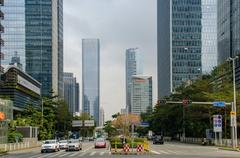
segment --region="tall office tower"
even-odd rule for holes
[[[80,112],[80,101],[79,90],[80,86],[79,88],[79,83],[76,83],[75,94],[76,97],[74,98],[76,99],[75,102],[75,112],[78,113]]]
[[[99,121],[99,126],[101,127],[102,126],[103,127],[105,122],[105,118],[104,120],[105,116],[103,107],[100,108]]]
[[[205,73],[210,73],[217,64],[217,0],[202,0],[202,43],[202,47],[201,52],[202,50],[202,72]]]
[[[131,97],[131,104],[132,104],[131,108],[131,112],[134,114],[140,115],[142,113],[146,112],[146,111],[148,107],[152,107],[152,77],[150,76],[146,76],[134,75],[136,76],[132,76],[132,85],[131,92],[132,90]]]
[[[141,55],[137,48],[131,48],[126,50],[126,72],[125,70],[126,76],[125,74],[126,80],[126,105],[127,113],[131,113],[131,94],[132,76],[134,75],[138,75],[142,74],[143,70],[142,65],[143,67],[142,62]]]
[[[72,115],[73,114],[77,112],[79,112],[79,110],[77,110],[77,107],[79,107],[79,95],[78,91],[79,93],[78,87],[79,89],[79,85],[76,81],[76,79],[73,75],[73,73],[64,72],[64,77],[63,75],[64,83],[64,99],[68,105],[69,111]]]
[[[63,79],[62,75],[63,71],[63,65],[62,32],[62,11],[62,0],[25,0],[25,30],[26,68],[26,72],[39,81],[42,85],[42,95],[45,96],[57,95],[62,98],[63,96]]]
[[[233,57],[234,58],[235,56],[240,55],[240,26],[240,21],[239,17],[240,13],[240,1],[238,0],[218,0],[218,64],[221,64],[225,62],[229,57]],[[235,76],[237,89],[240,89],[240,59],[236,60],[236,69]]]
[[[4,59],[2,62],[3,65],[7,65],[11,62],[11,58],[15,56],[15,52],[18,52],[18,56],[20,57],[20,62],[22,65],[23,70],[25,71],[25,64],[26,66],[25,57],[25,0],[9,0],[5,1],[4,6],[0,9],[5,13],[4,20],[2,24],[5,28],[4,32],[2,35],[3,38],[7,40],[4,41],[4,45],[2,48],[2,52],[6,53],[5,54]]]
[[[172,93],[176,92],[176,88],[182,84],[189,81],[197,78],[202,73],[201,60],[201,32],[202,28],[201,21],[202,14],[201,5],[201,0],[158,0],[157,2],[158,12],[157,10],[158,46],[158,96],[159,98],[170,95]]]
[[[83,88],[82,93],[82,102],[83,100],[82,108],[83,112],[85,112],[91,115],[95,120],[97,124],[98,127],[99,123],[99,110],[100,90],[100,43],[99,39],[83,39],[82,42],[82,64],[83,62],[82,71],[82,78],[83,76],[82,83],[83,81],[82,88]]]
[[[15,54],[12,58],[10,63],[8,64],[10,65],[14,65],[20,69],[20,70],[24,70],[23,69],[21,61],[21,58],[19,57],[17,52],[15,52]]]
[[[4,56],[4,54],[2,52],[2,47],[4,44],[4,42],[2,38],[2,34],[4,31],[4,27],[2,25],[2,21],[4,18],[4,14],[2,10],[2,8],[4,5],[4,0],[3,0],[1,1],[0,2],[0,84],[2,83],[1,80],[1,75],[4,71],[2,65],[2,60]]]

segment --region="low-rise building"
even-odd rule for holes
[[[41,84],[36,80],[26,73],[19,68],[13,65],[8,65],[10,66],[6,66],[4,72],[1,76],[2,82],[3,80],[3,84],[4,85],[0,86],[0,97],[9,99],[13,101],[13,109],[19,111],[23,110],[27,105],[40,106],[41,104]]]

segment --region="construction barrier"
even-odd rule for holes
[[[125,144],[123,147],[123,151],[126,152],[130,152],[130,145],[129,144]]]
[[[137,152],[143,152],[144,150],[144,149],[143,145],[137,145]]]
[[[145,151],[149,151],[150,149],[150,145],[149,141],[144,141],[143,147]]]

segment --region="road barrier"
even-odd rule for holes
[[[13,143],[4,144],[0,144],[0,148],[4,150],[5,151],[14,151],[19,150],[32,148],[41,146],[42,143],[37,141],[38,142],[29,141],[29,142]]]
[[[144,146],[142,145],[137,145],[137,152],[144,152]]]

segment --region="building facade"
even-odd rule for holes
[[[42,95],[47,96],[58,95],[59,97],[63,97],[63,61],[62,26],[62,1],[50,0],[25,0],[25,34],[26,68],[26,72],[29,74],[41,83],[42,83]]]
[[[162,0],[158,0],[157,3],[158,8],[157,12],[158,44],[158,97],[160,98],[171,94],[177,91],[177,87],[184,83],[197,78],[202,72],[201,55],[201,51],[202,47],[201,40],[202,25],[201,23],[202,17],[201,0],[168,0],[170,1]]]
[[[99,39],[83,39],[82,42],[82,64],[83,62],[82,71],[82,78],[83,76],[82,83],[83,81],[82,88],[82,99],[82,111],[87,113],[91,115],[95,120],[97,124],[98,127],[99,123],[99,114],[100,88],[100,43]]]
[[[103,107],[100,108],[99,121],[99,126],[102,127],[104,126],[105,120],[105,116]]]
[[[132,80],[131,97],[131,102],[132,106],[131,109],[131,113],[139,115],[142,113],[146,112],[146,111],[148,107],[152,107],[152,77],[150,76],[144,76],[134,75],[136,76],[132,76]]]
[[[217,44],[217,0],[202,0],[202,36],[201,34],[202,42],[202,50],[201,48],[202,54],[202,73],[207,74],[211,73],[212,69],[217,66],[217,54],[218,56],[217,47],[218,47]]]
[[[64,99],[68,105],[69,111],[72,115],[73,114],[77,112],[79,112],[79,89],[78,91],[79,86],[77,82],[76,83],[76,79],[73,75],[73,73],[64,72],[64,78],[63,76],[64,82]]]
[[[36,80],[32,77],[17,67],[13,65],[11,65],[5,67],[5,71],[2,75],[1,77],[3,81],[3,85],[0,88],[0,93],[2,97],[4,97],[8,98],[13,101],[13,104],[14,110],[21,111],[29,105],[32,105],[36,107],[40,108],[41,102],[41,84]]]
[[[26,66],[25,57],[25,0],[6,0],[2,9],[2,11],[6,14],[4,15],[4,19],[1,24],[5,27],[4,32],[1,36],[5,39],[4,41],[4,45],[2,48],[2,52],[4,52],[5,53],[4,58],[2,62],[3,65],[9,65],[13,56],[15,55],[15,52],[17,52],[19,57],[21,58],[20,62],[23,66],[22,65],[24,72],[25,70],[25,64]]]
[[[239,20],[240,12],[240,1],[238,0],[225,1],[223,0],[218,0],[218,64],[221,64],[227,61],[228,58],[231,57],[239,56],[240,54],[240,31],[239,33],[240,27],[240,18]],[[236,83],[237,89],[240,89],[240,59],[236,60],[236,75]]]
[[[126,66],[125,74],[126,80],[125,78],[126,84],[126,108],[128,113],[131,113],[131,95],[132,77],[134,75],[139,75],[143,73],[141,54],[140,53],[138,50],[138,48],[130,48],[126,50],[126,58],[125,62]]]

